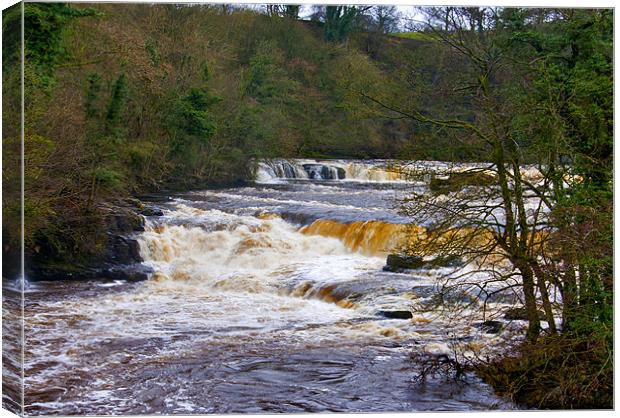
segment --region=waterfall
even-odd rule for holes
[[[267,183],[272,182],[276,179],[308,179],[309,176],[302,166],[293,162],[292,163],[286,160],[275,160],[271,161],[259,162],[256,174],[256,182]]]
[[[271,160],[259,162],[255,180],[260,183],[273,183],[283,179],[335,180],[343,180],[369,182],[394,182],[403,181],[406,177],[404,172],[401,168],[391,165],[385,161],[361,161],[323,160],[292,159],[294,160]]]
[[[320,239],[299,233],[296,227],[277,217],[262,219],[249,216],[237,216],[214,211],[205,211],[204,216],[211,216],[217,227],[206,225],[177,225],[173,224],[147,225],[146,230],[140,237],[140,252],[146,263],[152,267],[156,273],[156,277],[177,280],[199,281],[201,286],[221,288],[225,280],[227,288],[231,286],[241,291],[263,291],[271,285],[264,277],[270,277],[268,273],[289,264],[309,260],[328,255],[346,255],[351,252],[337,239]]]
[[[422,181],[427,183],[432,175],[448,176],[452,173],[475,169],[491,177],[496,175],[492,164],[487,162],[475,163],[451,163],[432,161],[404,161],[396,162],[388,160],[345,160],[278,159],[259,162],[256,177],[257,183],[276,183],[286,179],[325,180],[341,180],[365,182],[391,182]],[[539,181],[544,177],[539,168],[534,166],[522,166],[521,175],[526,179],[535,183]],[[566,181],[582,181],[579,177],[567,176]]]
[[[349,249],[369,255],[383,255],[398,248],[400,245],[404,244],[405,236],[408,226],[403,224],[394,224],[378,221],[353,222],[345,224],[326,219],[320,219],[301,229],[302,234],[315,235],[337,238],[343,242]]]

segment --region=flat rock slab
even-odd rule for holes
[[[388,318],[393,319],[411,319],[413,316],[411,312],[409,311],[399,310],[391,311],[387,311],[383,310],[385,311],[380,311],[379,310],[378,315]]]

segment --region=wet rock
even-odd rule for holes
[[[102,277],[101,269],[76,265],[52,264],[41,265],[35,264],[36,265],[30,264],[27,273],[28,280],[33,281],[47,281],[70,280],[94,280]]]
[[[299,177],[296,169],[294,165],[287,161],[274,161],[273,163],[269,164],[278,178],[297,178]]]
[[[288,222],[299,225],[304,225],[302,226],[308,225],[318,219],[318,215],[314,214],[310,214],[298,212],[281,212],[279,214],[282,219]]]
[[[346,172],[344,168],[330,165],[322,164],[304,164],[303,167],[304,171],[308,174],[309,179],[320,179],[331,180],[346,179]]]
[[[427,302],[430,306],[453,305],[479,305],[479,300],[477,296],[472,294],[465,289],[457,287],[449,289],[444,289],[435,293]]]
[[[144,231],[144,219],[134,211],[126,208],[122,208],[114,212],[109,212],[107,217],[108,231],[113,234],[128,234],[134,232]]]
[[[455,338],[456,341],[463,342],[473,342],[475,339],[476,338],[472,335],[466,335],[464,336],[460,336]]]
[[[331,179],[331,180],[335,179],[332,173],[332,172],[328,166],[322,166],[321,170],[321,174],[323,179]],[[337,177],[337,172],[336,175]]]
[[[346,177],[346,173],[345,169],[344,169],[340,167],[336,167],[337,172],[338,176],[338,179],[345,179]]]
[[[72,258],[62,258],[43,247],[39,253],[29,254],[26,265],[26,272],[29,279],[35,281],[72,280],[97,280],[106,279],[141,280],[146,279],[147,273],[133,267],[142,263],[142,259],[136,233],[144,230],[144,218],[139,213],[141,203],[134,199],[103,203],[97,209],[105,221],[98,232],[105,234],[97,244],[101,246],[99,251],[86,255],[79,254]]]
[[[106,256],[107,261],[114,264],[121,264],[123,265],[143,262],[143,260],[140,254],[140,248],[137,239],[119,235],[111,235],[109,239],[109,244]]]
[[[172,198],[169,193],[164,193],[160,194],[149,194],[141,195],[139,196],[139,200],[137,199],[133,199],[143,204],[143,202],[167,202],[172,200]]]
[[[321,164],[304,164],[303,167],[307,174],[310,179],[320,179],[333,180],[338,179],[334,175],[332,169],[331,171],[329,166]],[[338,176],[340,174],[335,174]]]
[[[497,303],[509,305],[516,305],[522,302],[518,294],[512,289],[507,289],[502,291],[481,291],[481,299],[485,300],[488,303]]]
[[[504,323],[500,321],[492,320],[487,320],[477,325],[477,327],[481,329],[484,332],[490,334],[497,334],[503,329],[504,325]]]
[[[127,233],[133,231],[135,226],[139,224],[132,219],[132,218],[123,214],[110,214],[108,217],[109,231],[117,231],[121,233]]]
[[[119,265],[124,265],[143,262],[139,249],[139,245],[136,239],[136,232],[144,231],[144,217],[138,213],[143,209],[133,208],[128,205],[145,207],[143,204],[129,202],[129,204],[114,206],[108,206],[104,210],[108,212],[107,220],[108,228],[108,234],[107,245],[101,261],[106,264]]]
[[[391,254],[387,256],[386,264],[383,268],[384,271],[397,272],[403,272],[407,270],[426,268],[430,269],[434,268],[449,267],[455,267],[463,265],[463,260],[457,256],[451,256],[437,257],[433,259],[427,260],[417,256],[411,256],[396,254]]]
[[[145,207],[140,210],[140,214],[144,216],[163,216],[164,214],[162,210],[158,208],[145,206]]]
[[[34,281],[53,281],[76,280],[123,280],[133,282],[147,280],[152,272],[151,268],[141,264],[123,265],[106,265],[97,268],[88,266],[76,265],[57,265],[36,266],[29,272],[28,279]]]
[[[386,261],[386,266],[382,267],[384,271],[397,272],[401,272],[412,269],[417,269],[423,267],[426,263],[421,257],[396,254],[389,254]]]
[[[427,264],[430,267],[438,268],[443,267],[454,267],[463,266],[464,262],[461,257],[454,255],[450,255],[446,256],[440,256],[428,261]]]
[[[527,311],[525,307],[514,307],[506,310],[503,318],[509,320],[527,320]],[[539,310],[537,312],[539,320],[546,320],[545,313]]]
[[[310,179],[317,179],[326,178],[324,177],[323,176],[323,166],[319,164],[304,164],[303,167],[307,174]]]
[[[153,272],[151,268],[141,264],[133,264],[135,265],[119,266],[115,266],[105,269],[101,272],[101,276],[113,280],[122,280],[132,282],[143,281],[148,279]]]
[[[409,311],[401,310],[387,311],[383,310],[378,312],[378,315],[382,316],[386,318],[395,319],[411,319],[413,316],[411,312]]]

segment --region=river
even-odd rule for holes
[[[165,215],[147,218],[146,231],[139,236],[141,255],[154,272],[148,281],[29,282],[25,294],[25,413],[35,415],[262,413],[268,412],[478,410],[509,409],[515,406],[493,394],[491,388],[469,373],[462,382],[431,375],[422,384],[414,379],[420,368],[415,354],[450,355],[456,342],[469,344],[469,349],[491,349],[504,343],[511,324],[500,334],[490,334],[475,324],[484,319],[479,304],[471,303],[457,311],[433,308],[431,303],[448,268],[426,269],[400,273],[383,271],[387,253],[397,245],[404,226],[412,221],[398,212],[401,199],[426,187],[425,179],[408,180],[384,162],[278,162],[260,165],[255,186],[181,193],[157,203]],[[388,319],[382,311],[412,311],[410,319]],[[18,349],[18,341],[8,341],[8,349]],[[5,306],[12,291],[5,285]]]

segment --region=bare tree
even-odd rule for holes
[[[379,5],[381,6],[375,6],[369,11],[368,16],[370,21],[369,24],[369,29],[379,33],[386,33],[397,32],[401,18],[401,14],[396,6]]]
[[[287,17],[293,19],[298,19],[299,15],[300,6],[298,5],[269,4],[265,6],[268,15],[271,16]]]
[[[516,126],[514,117],[529,111],[522,99],[528,95],[514,92],[529,88],[526,82],[532,70],[532,60],[519,60],[502,42],[501,31],[496,29],[498,10],[487,8],[442,8],[428,11],[427,30],[456,57],[464,59],[460,84],[454,86],[452,91],[466,98],[470,111],[469,116],[442,119],[429,116],[415,107],[405,108],[385,98],[370,97],[361,91],[362,96],[398,117],[410,118],[422,123],[462,131],[462,137],[486,150],[488,163],[456,173],[442,173],[448,177],[435,179],[436,192],[415,195],[405,203],[404,210],[422,221],[434,220],[430,231],[409,250],[420,255],[439,254],[459,254],[489,273],[489,280],[481,283],[482,288],[494,282],[496,290],[515,287],[515,272],[520,279],[516,287],[522,295],[528,324],[527,338],[535,342],[541,331],[539,306],[543,310],[549,333],[556,333],[557,329],[553,293],[558,292],[564,303],[564,310],[571,309],[570,301],[574,300],[576,278],[579,274],[571,261],[560,256],[552,243],[558,236],[552,217],[561,201],[580,182],[572,171],[572,166],[558,157],[563,152],[571,152],[559,135],[545,153],[537,156],[537,165],[529,175],[523,168],[528,145],[523,139],[532,128]]]

